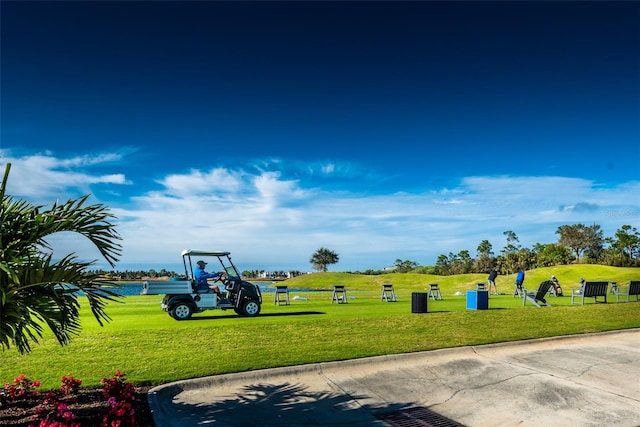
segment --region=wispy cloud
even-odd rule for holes
[[[385,267],[398,258],[415,260],[421,264],[433,264],[439,254],[469,250],[473,256],[478,245],[485,238],[492,243],[497,253],[505,244],[503,231],[514,230],[524,246],[558,241],[555,231],[560,224],[599,223],[609,237],[623,224],[640,225],[640,202],[631,195],[640,194],[640,182],[628,182],[615,187],[605,187],[589,180],[556,176],[472,176],[460,179],[458,185],[448,188],[426,188],[417,193],[399,192],[377,193],[349,190],[365,186],[363,174],[344,180],[341,188],[325,188],[313,175],[274,170],[274,163],[269,161],[269,168],[248,165],[245,169],[213,168],[168,174],[157,180],[154,191],[142,188],[127,200],[120,200],[112,209],[119,219],[118,227],[123,239],[123,263],[163,266],[175,264],[180,251],[185,248],[231,250],[241,262],[242,268],[293,269],[308,270],[308,258],[321,245],[340,253],[341,261],[335,268],[341,270],[359,270]],[[10,160],[16,165],[12,171],[10,191],[26,198],[41,199],[51,188],[78,196],[87,183],[106,183],[116,187],[131,180],[119,174],[92,174],[86,164],[103,164],[98,159],[110,159],[108,155],[95,156],[84,162],[74,158],[60,159],[44,154],[12,159],[4,152],[0,163]]]
[[[14,195],[24,196],[37,204],[50,202],[52,196],[59,199],[69,197],[74,197],[78,192],[89,193],[92,184],[110,184],[123,185],[128,184],[123,173],[97,174],[85,168],[121,160],[121,155],[116,153],[98,154],[64,158],[58,158],[49,152],[20,156],[14,156],[10,150],[0,150],[0,164],[4,170],[4,165],[8,163],[12,164],[10,179],[8,185],[9,192]]]
[[[242,175],[241,173],[221,168],[216,168],[205,172],[198,170],[192,170],[187,174],[171,174],[158,181],[163,186],[166,193],[176,195],[203,195],[222,192],[224,193],[239,192],[242,188]]]

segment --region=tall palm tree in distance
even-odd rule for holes
[[[111,320],[105,310],[106,302],[119,300],[118,286],[102,280],[99,275],[87,270],[96,261],[80,261],[73,252],[58,260],[52,259],[51,248],[46,239],[57,232],[74,232],[85,237],[94,245],[109,264],[114,267],[120,255],[120,237],[111,221],[114,217],[103,204],[85,205],[89,195],[61,204],[55,203],[47,210],[5,194],[11,164],[7,164],[0,188],[0,347],[4,350],[14,345],[21,354],[31,352],[31,343],[38,343],[46,326],[50,329],[60,344],[65,345],[81,331],[79,295],[86,296],[92,313],[101,326]]]

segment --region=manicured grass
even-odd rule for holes
[[[525,288],[534,289],[553,274],[557,276],[567,296],[547,298],[553,307],[522,306],[522,299],[512,297],[514,276],[500,276],[497,282],[499,291],[506,295],[490,296],[489,310],[467,310],[465,291],[486,280],[486,275],[430,276],[411,274],[392,274],[369,276],[340,273],[320,273],[304,276],[284,282],[288,287],[324,289],[316,292],[292,292],[291,297],[302,296],[306,301],[292,300],[290,306],[274,306],[272,293],[263,293],[264,301],[261,314],[254,318],[239,317],[232,311],[208,311],[195,315],[189,321],[175,321],[159,308],[161,296],[141,296],[127,297],[124,304],[111,304],[108,309],[112,322],[100,328],[85,305],[83,313],[83,331],[68,346],[60,347],[50,334],[28,355],[20,356],[13,348],[0,354],[0,383],[10,382],[19,374],[42,381],[44,388],[58,388],[63,374],[81,378],[85,387],[97,386],[101,378],[110,377],[119,369],[127,374],[127,379],[137,385],[154,385],[182,379],[265,368],[489,343],[640,327],[640,303],[615,303],[615,297],[610,295],[608,304],[569,305],[571,288],[577,286],[579,278],[616,281],[623,285],[630,279],[640,279],[640,270],[587,265],[554,267],[527,272]],[[440,283],[444,301],[428,301],[428,314],[411,314],[411,292],[427,292],[429,283]],[[346,284],[349,304],[330,304],[332,284]],[[392,283],[400,299],[397,303],[380,302],[381,283]]]

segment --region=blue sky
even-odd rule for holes
[[[240,269],[311,269],[308,259],[319,246],[337,251],[341,260],[329,270],[346,271],[384,268],[399,258],[433,266],[438,255],[468,249],[473,257],[481,240],[489,240],[497,255],[506,244],[504,230],[515,231],[523,246],[556,242],[558,225],[599,223],[608,237],[624,224],[640,228],[640,2],[1,2],[1,119],[0,166],[12,162],[8,193],[44,205],[90,193],[92,202],[106,203],[117,216],[124,251],[117,268],[178,268],[182,248],[230,250]],[[94,259],[98,255],[75,237],[63,235],[52,240],[58,252],[75,251],[82,258]]]

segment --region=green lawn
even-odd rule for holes
[[[369,276],[340,273],[316,273],[283,282],[291,288],[311,288],[324,290],[313,292],[292,292],[290,297],[301,296],[308,300],[292,300],[290,306],[274,306],[272,293],[265,293],[261,315],[254,318],[239,317],[232,311],[209,311],[195,315],[188,321],[175,321],[158,307],[162,296],[143,296],[127,297],[123,304],[111,304],[108,309],[112,322],[100,328],[85,305],[83,313],[83,331],[67,347],[60,347],[50,334],[30,354],[21,356],[13,348],[0,353],[0,383],[10,382],[19,374],[42,381],[44,389],[59,387],[61,375],[70,375],[83,379],[83,387],[97,386],[101,378],[111,376],[119,369],[136,385],[154,385],[182,379],[265,368],[470,345],[640,327],[640,303],[616,303],[612,294],[607,304],[594,304],[590,301],[583,306],[569,304],[571,287],[576,287],[579,279],[616,281],[623,285],[630,280],[640,280],[640,270],[587,265],[546,268],[528,272],[524,288],[535,289],[539,283],[554,274],[558,277],[566,295],[562,298],[548,297],[552,307],[522,306],[522,299],[512,297],[514,276],[500,276],[497,281],[498,289],[503,295],[490,297],[488,310],[467,310],[465,291],[486,280],[486,275],[475,274],[444,277],[412,274],[392,274]],[[445,300],[428,302],[428,314],[411,314],[411,292],[426,292],[429,283],[439,283]],[[334,284],[345,284],[349,297],[348,304],[331,304],[331,289]],[[380,302],[381,283],[392,283],[399,298],[397,303]]]

